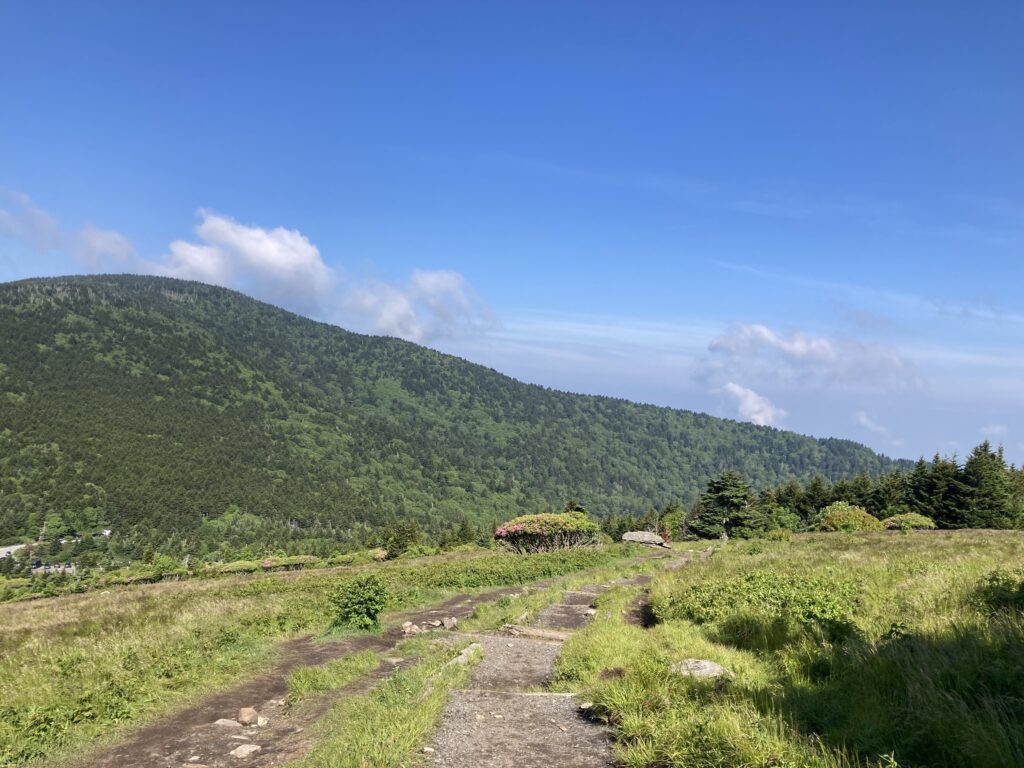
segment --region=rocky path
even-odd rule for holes
[[[74,764],[78,768],[221,768],[225,766],[276,766],[303,755],[311,745],[305,729],[318,720],[339,697],[367,691],[404,663],[404,659],[386,659],[373,673],[350,686],[290,709],[284,706],[289,675],[300,667],[313,666],[366,650],[387,654],[406,636],[400,624],[411,621],[422,627],[449,617],[467,618],[478,603],[491,601],[505,595],[521,592],[523,587],[509,587],[475,595],[461,594],[433,607],[411,611],[396,617],[395,625],[380,635],[363,635],[336,641],[316,642],[310,637],[298,638],[283,644],[279,661],[273,669],[231,689],[213,694],[196,704],[143,727],[120,744],[93,752]]]
[[[430,765],[440,768],[552,768],[603,768],[613,765],[607,730],[580,715],[579,704],[571,694],[543,692],[543,687],[552,680],[555,664],[564,639],[587,624],[595,613],[594,598],[616,584],[641,584],[650,578],[643,576],[565,592],[561,602],[544,608],[529,626],[506,626],[503,634],[468,635],[483,646],[483,660],[474,668],[468,688],[452,693],[433,743],[426,750]]]

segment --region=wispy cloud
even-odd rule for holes
[[[895,437],[889,428],[879,422],[865,411],[861,410],[854,413],[854,422],[859,426],[874,434],[878,435],[884,438],[895,447],[899,447],[903,445],[904,441]]]
[[[776,406],[767,398],[750,389],[733,382],[727,382],[723,388],[723,392],[733,400],[738,414],[741,419],[763,426],[776,426],[787,414],[785,410]]]
[[[703,375],[710,380],[733,380],[737,379],[772,381],[799,388],[820,387],[892,391],[922,389],[925,384],[923,374],[895,348],[887,345],[868,343],[849,338],[814,335],[798,330],[783,334],[761,324],[734,323],[726,332],[711,341],[708,356],[703,365]]]
[[[59,250],[69,250],[77,252],[95,242],[95,234],[100,231],[88,225],[78,230],[69,230],[63,227],[55,216],[37,205],[27,194],[11,190],[0,189],[0,236],[23,243],[37,253],[42,254]]]
[[[405,283],[397,284],[374,280],[357,280],[346,285],[342,300],[346,310],[359,316],[377,333],[395,336],[418,342],[459,336],[469,333],[477,333],[492,327],[495,321],[493,313],[461,273],[448,270],[415,270]]]

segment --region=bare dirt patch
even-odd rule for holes
[[[600,768],[613,765],[607,731],[581,717],[575,699],[569,695],[508,693],[468,690],[454,692],[445,711],[444,722],[436,735],[429,765],[447,768],[573,768]]]
[[[524,690],[545,685],[551,680],[555,661],[562,645],[557,642],[501,636],[482,635],[473,637],[474,641],[482,644],[484,652],[483,660],[472,670],[471,687],[476,690],[488,690],[509,691]]]

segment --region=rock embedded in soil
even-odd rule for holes
[[[217,726],[235,728],[242,727],[240,723],[236,720],[225,718],[220,718],[213,723]]]
[[[233,757],[238,758],[245,758],[261,751],[261,747],[259,745],[251,744],[244,744],[231,751],[229,754]]]
[[[664,539],[659,535],[654,533],[643,531],[632,531],[622,534],[622,541],[627,542],[639,543],[650,546],[666,547]]]
[[[701,679],[726,679],[731,680],[735,679],[735,674],[730,670],[712,661],[696,659],[685,659],[671,665],[671,671],[680,675]]]
[[[249,707],[240,708],[237,718],[238,722],[246,726],[255,724],[258,719],[258,714],[255,708]]]

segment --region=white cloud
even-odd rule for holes
[[[286,307],[307,311],[314,310],[329,298],[335,282],[334,272],[323,260],[316,246],[300,232],[279,227],[272,229],[246,225],[202,208],[198,213],[200,220],[195,230],[199,242],[179,240],[170,243],[168,254],[161,260],[150,264],[151,272],[237,288]]]
[[[737,378],[755,378],[798,388],[814,387],[877,390],[915,390],[924,387],[924,380],[918,369],[896,349],[888,345],[867,343],[852,338],[816,336],[797,330],[786,335],[759,324],[734,323],[727,331],[711,341],[708,348],[711,355],[703,362],[701,376],[710,381],[733,380]]]
[[[992,424],[984,427],[980,430],[981,434],[988,438],[1000,438],[1006,436],[1010,430],[1006,425],[1000,424]]]
[[[868,414],[864,411],[859,411],[853,415],[855,423],[864,428],[872,432],[888,437],[890,433],[889,429],[875,420]]]
[[[36,206],[29,196],[15,191],[0,189],[0,235],[25,243],[39,253],[44,253],[61,247],[66,236],[57,219],[48,212]]]
[[[121,262],[133,262],[137,257],[136,250],[130,239],[115,230],[104,229],[98,228],[91,224],[87,224],[75,233],[78,256],[88,263],[95,264],[108,257]]]
[[[722,390],[735,401],[737,412],[741,419],[763,426],[774,426],[787,415],[786,411],[774,405],[770,400],[748,388],[744,387],[733,382],[727,382]]]
[[[415,270],[405,284],[396,284],[375,280],[352,281],[346,286],[343,295],[343,308],[356,316],[374,332],[420,342],[453,337],[482,330],[494,324],[494,318],[488,308],[461,274],[446,270]]]

